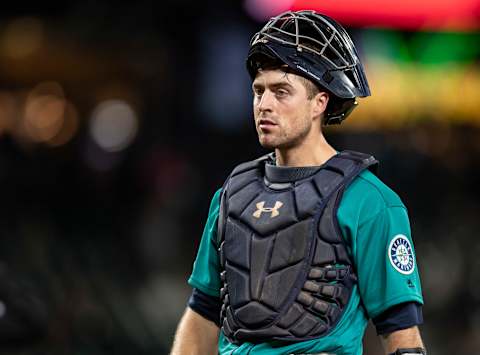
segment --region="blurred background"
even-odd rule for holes
[[[474,354],[480,347],[480,0],[369,0],[303,1],[285,0],[121,2],[76,1],[48,1],[29,6],[3,3],[0,19],[0,307],[0,354],[167,354],[190,291],[186,282],[198,247],[211,198],[235,165],[262,155],[252,123],[250,83],[244,64],[250,38],[269,17],[289,9],[312,8],[336,18],[350,30],[365,64],[373,96],[360,101],[359,107],[341,127],[327,128],[327,136],[337,149],[350,149],[373,153],[381,162],[380,177],[399,194],[409,209],[425,297],[423,336],[431,354]],[[381,354],[378,340],[371,328],[365,341],[365,354]]]

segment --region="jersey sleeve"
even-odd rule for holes
[[[216,244],[217,226],[219,212],[221,188],[213,196],[209,210],[207,221],[205,225],[202,237],[193,266],[193,270],[188,281],[188,284],[208,295],[213,296],[219,296],[221,283],[220,276],[220,263]]]
[[[416,302],[423,304],[420,280],[415,255],[408,216],[405,206],[386,206],[372,217],[365,221],[358,227],[356,255],[356,264],[360,293],[369,317],[374,318],[393,306],[406,302]]]

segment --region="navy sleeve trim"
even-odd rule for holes
[[[220,298],[208,295],[196,288],[194,288],[188,302],[188,306],[197,313],[203,317],[213,322],[220,327],[220,317],[221,303]]]
[[[377,331],[378,335],[386,334],[395,331],[412,327],[423,323],[422,305],[416,302],[406,302],[391,307],[378,316],[372,319]]]

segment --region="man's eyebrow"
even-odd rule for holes
[[[293,87],[290,83],[283,81],[279,82],[275,82],[270,84],[270,86],[275,88],[280,87],[288,87],[293,89]]]
[[[293,89],[293,86],[289,83],[285,81],[280,81],[276,82],[270,83],[266,86],[275,88],[282,87],[288,87]],[[263,83],[259,83],[253,82],[252,85],[252,89],[255,88],[261,88],[265,86]]]

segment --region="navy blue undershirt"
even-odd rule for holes
[[[406,329],[423,323],[422,305],[416,302],[406,302],[391,307],[378,316],[372,319],[378,335],[382,335],[390,333],[397,330]]]
[[[378,316],[372,319],[376,328],[377,334],[381,335],[390,333],[397,330],[406,329],[423,323],[422,306],[416,302],[405,302],[391,307]],[[220,327],[220,317],[221,303],[220,298],[208,295],[195,288],[194,288],[189,300],[188,305],[191,309],[203,317],[211,321]]]
[[[220,312],[222,304],[220,298],[208,295],[202,292],[196,288],[194,288],[188,302],[188,306],[197,313],[207,319],[215,323],[220,328]]]

